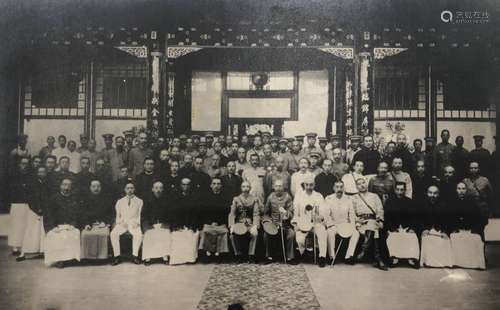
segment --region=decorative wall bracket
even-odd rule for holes
[[[131,55],[135,56],[139,58],[147,58],[148,56],[148,50],[147,46],[116,46],[116,48],[125,52]]]
[[[203,49],[203,47],[195,46],[170,46],[172,47],[167,47],[167,56],[169,59],[173,58],[173,59],[184,56],[193,52],[199,51],[199,50]]]
[[[353,59],[354,55],[354,50],[353,48],[343,47],[318,47],[318,50],[331,54],[344,59]]]
[[[407,50],[409,48],[393,48],[386,47],[382,48],[374,48],[373,54],[375,59],[379,59],[379,60],[389,56],[393,56],[398,54]]]

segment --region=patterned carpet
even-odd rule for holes
[[[215,267],[210,277],[197,308],[199,310],[210,310],[227,309],[228,305],[235,303],[240,303],[247,310],[289,309],[297,310],[302,309],[313,310],[321,308],[312,289],[305,271],[301,265],[294,266],[281,264],[260,265],[250,264],[242,264],[238,265],[224,264]]]

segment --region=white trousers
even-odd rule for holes
[[[326,227],[322,224],[315,224],[312,231],[316,236],[317,241],[317,245],[319,248],[319,257],[326,257],[327,251],[327,234]],[[306,247],[305,244],[306,238],[309,232],[303,232],[299,230],[296,230],[296,239],[298,247],[300,254],[304,253]]]
[[[335,226],[333,226],[327,229],[328,241],[328,249],[329,255],[332,259],[335,255],[335,245],[337,232]],[[354,253],[356,249],[357,244],[359,240],[360,236],[359,232],[355,229],[353,233],[348,239],[349,239],[348,247],[346,253],[345,258],[349,258],[354,256]],[[341,238],[343,237],[338,236]]]
[[[113,253],[115,257],[121,255],[120,242],[120,236],[128,231],[132,235],[133,241],[132,239],[133,247],[133,255],[137,257],[139,252],[140,247],[142,242],[142,232],[140,226],[133,228],[123,225],[116,225],[113,229],[110,234],[111,244],[112,242]]]

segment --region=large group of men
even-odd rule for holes
[[[149,139],[147,133],[126,131],[123,136],[103,135],[105,147],[98,152],[95,141],[81,134],[79,145],[63,136],[47,138],[47,144],[37,153],[30,153],[26,134],[19,137],[18,145],[11,153],[11,176],[9,180],[10,221],[8,243],[19,262],[28,258],[43,257],[46,264],[61,267],[82,260],[110,259],[112,266],[123,262],[122,246],[131,238],[133,263],[149,265],[155,261],[171,265],[187,263],[228,261],[258,263],[282,262],[292,264],[313,260],[321,267],[335,262],[340,250],[345,250],[344,262],[348,264],[369,261],[382,270],[404,263],[417,269],[422,266],[443,267],[486,268],[484,249],[484,228],[492,212],[494,155],[482,147],[483,136],[474,136],[475,150],[465,150],[463,137],[457,136],[454,145],[449,142],[450,131],[442,130],[440,144],[434,138],[416,139],[410,146],[404,133],[383,146],[371,136],[351,136],[347,150],[342,148],[341,137],[319,138],[313,133],[286,139],[275,137],[266,132],[251,136],[180,135],[171,139]]]

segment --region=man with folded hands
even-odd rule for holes
[[[45,263],[48,267],[53,264],[59,268],[64,268],[68,261],[75,260],[80,260],[80,232],[78,228],[78,220],[81,213],[81,208],[80,204],[72,190],[72,180],[66,178],[61,180],[58,193],[51,198],[47,208],[48,212],[44,219],[44,225],[47,232],[44,246],[45,248]]]
[[[169,262],[171,235],[170,229],[168,223],[168,210],[170,202],[164,193],[164,185],[158,181],[152,185],[152,195],[146,200],[142,209],[141,217],[144,234],[142,249],[142,258],[146,266],[151,265],[151,259],[162,258],[164,263],[168,264]]]
[[[108,259],[108,239],[110,232],[110,226],[112,222],[113,213],[111,197],[103,192],[100,180],[95,179],[90,181],[89,193],[84,199],[81,220],[80,219],[82,229],[81,236],[81,259]]]
[[[220,254],[227,253],[229,252],[228,241],[227,215],[230,209],[231,201],[227,194],[223,190],[222,181],[220,177],[214,177],[211,182],[210,189],[200,202],[203,205],[200,209],[200,220],[203,224],[200,238],[199,249],[204,251],[207,258],[213,258],[218,262],[220,259]]]
[[[396,182],[394,194],[389,197],[384,208],[384,216],[385,220],[384,225],[388,236],[386,241],[389,252],[391,266],[396,266],[401,258],[408,260],[409,265],[415,268],[419,267],[418,261],[419,257],[419,244],[417,235],[418,229],[418,213],[412,200],[405,195],[407,191],[405,182]]]

